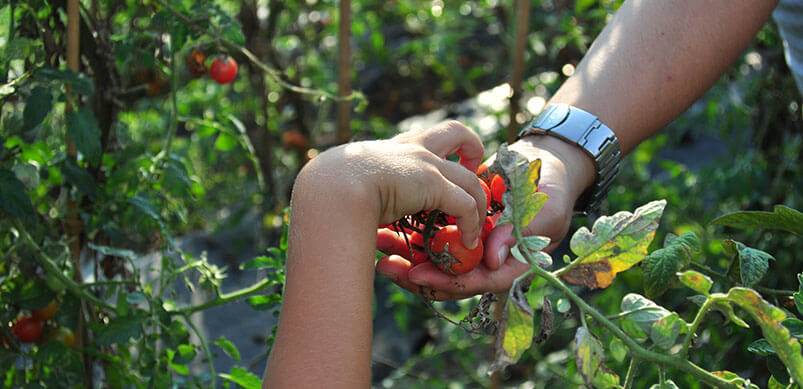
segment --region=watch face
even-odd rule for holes
[[[544,112],[544,116],[538,123],[537,127],[544,130],[550,130],[556,127],[564,122],[568,116],[570,111],[570,106],[563,104],[553,105],[547,112]]]

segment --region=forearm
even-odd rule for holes
[[[272,388],[298,388],[307,387],[352,388],[369,386],[372,326],[371,322],[375,243],[378,212],[378,200],[369,187],[344,181],[340,176],[314,166],[300,174],[294,188],[292,203],[285,292],[277,335],[265,375],[264,386]]]
[[[595,114],[617,134],[624,154],[629,152],[642,141],[662,128],[691,105],[696,99],[712,86],[748,44],[768,18],[777,1],[769,0],[628,0],[619,9],[612,20],[597,38],[578,66],[573,76],[568,79],[551,99],[549,103],[567,103]]]

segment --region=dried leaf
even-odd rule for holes
[[[578,372],[580,373],[587,387],[591,387],[595,377],[600,371],[604,358],[604,354],[602,345],[598,339],[584,327],[579,326],[575,335],[575,361]]]
[[[604,288],[610,285],[617,273],[628,269],[642,260],[647,253],[647,249],[654,236],[657,226],[666,204],[665,200],[651,202],[639,208],[633,213],[623,211],[609,217],[605,216],[601,217],[595,222],[591,231],[584,227],[578,230],[571,239],[570,244],[572,250],[578,257],[579,264],[561,275],[564,280],[575,285],[585,285],[591,289]]]
[[[540,343],[548,339],[552,332],[554,324],[554,314],[551,301],[545,296],[543,300],[543,305],[541,318],[539,327],[539,331],[533,341],[536,343]]]

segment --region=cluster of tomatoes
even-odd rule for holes
[[[64,327],[49,328],[45,331],[45,323],[55,317],[59,307],[58,303],[54,300],[41,309],[31,311],[30,315],[23,315],[16,320],[12,328],[12,332],[17,339],[23,343],[45,342],[53,340],[59,341],[69,348],[75,343],[74,333],[69,329]],[[41,337],[44,331],[46,336]]]
[[[467,248],[462,241],[461,234],[455,223],[455,218],[444,214],[439,211],[427,211],[406,217],[388,225],[379,226],[382,228],[389,228],[404,236],[406,244],[405,248],[401,250],[394,250],[416,265],[427,262],[432,262],[443,272],[454,275],[467,273],[472,270],[481,262],[484,252],[484,244],[490,232],[494,227],[500,213],[504,208],[502,197],[507,187],[501,175],[489,173],[487,165],[482,164],[477,172],[478,179],[485,193],[486,201],[486,219],[482,228],[478,245],[472,249]]]
[[[236,77],[238,70],[238,64],[233,58],[227,55],[218,55],[213,60],[209,66],[208,73],[213,80],[220,84],[226,84],[232,82]],[[207,71],[205,54],[200,49],[193,49],[187,59],[187,68],[191,76],[197,78],[203,76]]]

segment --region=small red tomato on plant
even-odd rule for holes
[[[220,84],[227,84],[234,80],[237,74],[238,68],[237,62],[229,56],[217,56],[212,62],[209,69],[209,73],[211,78]]]
[[[42,331],[42,323],[30,316],[21,316],[15,323],[12,329],[13,334],[23,343],[31,343],[36,341],[40,338]]]
[[[439,257],[432,260],[440,270],[450,274],[464,274],[474,269],[482,260],[484,249],[482,241],[479,241],[477,246],[473,249],[466,248],[462,242],[461,234],[456,225],[449,225],[440,229],[435,235],[430,243],[430,247],[433,253]]]
[[[58,310],[58,303],[54,300],[44,307],[44,308],[32,311],[32,318],[39,321],[45,321],[53,318]]]
[[[494,201],[501,203],[502,201],[502,197],[506,189],[506,186],[504,180],[499,174],[493,176],[491,180],[490,187],[491,194]]]
[[[429,261],[429,257],[424,247],[424,243],[423,234],[417,232],[413,232],[410,236],[409,240],[410,246],[411,256],[411,260],[414,265],[418,265],[425,262]]]

